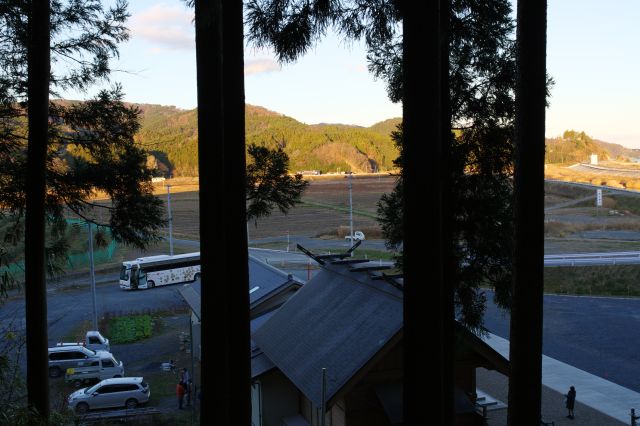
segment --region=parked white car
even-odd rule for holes
[[[124,377],[122,378],[114,378],[103,380],[93,386],[88,388],[84,388],[72,393],[67,399],[68,407],[73,410],[78,414],[83,414],[95,409],[125,407],[128,409],[134,409],[139,405],[148,402],[150,395],[150,388],[148,383],[144,382],[142,377]]]
[[[346,239],[352,242],[365,240],[365,236],[363,232],[361,231],[354,231],[353,236],[349,235],[345,236],[345,240]]]
[[[87,331],[83,342],[67,342],[57,343],[56,346],[84,346],[89,349],[96,351],[102,350],[109,352],[110,348],[109,339],[105,338],[99,331]]]

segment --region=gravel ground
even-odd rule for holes
[[[566,418],[567,412],[563,402],[563,395],[543,385],[542,390],[542,420],[546,422],[554,422],[555,426],[571,425],[588,426],[623,426],[625,424],[581,403],[580,404],[579,389],[574,412],[576,416],[574,420]],[[482,368],[477,368],[477,387],[497,399],[506,403],[508,399],[508,382],[506,377],[494,371],[490,371]],[[503,426],[507,424],[507,408],[488,412],[487,426]]]

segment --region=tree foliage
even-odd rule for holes
[[[512,140],[514,119],[515,55],[510,4],[508,0],[452,0],[450,40],[450,100],[452,116],[452,209],[452,225],[455,242],[454,247],[458,267],[454,281],[458,318],[472,329],[481,330],[486,298],[480,286],[489,285],[495,288],[497,302],[505,308],[510,304],[512,218],[511,213]],[[365,41],[370,72],[386,81],[390,99],[397,102],[403,98],[402,65],[401,2],[390,0],[368,1],[353,0],[338,2],[318,0],[305,1],[251,0],[247,7],[249,38],[258,46],[272,46],[281,62],[293,61],[306,52],[330,29],[347,38]],[[383,196],[379,204],[380,222],[389,246],[400,249],[404,232],[402,225],[402,174],[393,193]],[[400,129],[393,137],[399,148],[405,143],[429,143],[429,134],[421,141],[403,141]]]
[[[308,182],[302,179],[302,175],[298,174],[291,176],[287,173],[289,160],[281,147],[273,150],[266,147],[252,144],[248,146],[248,152],[251,160],[247,167],[247,184],[246,188],[248,205],[247,210],[247,218],[254,221],[262,217],[268,216],[274,208],[286,214],[289,209],[299,203],[304,189],[308,186]]]
[[[139,128],[137,108],[123,104],[121,88],[116,84],[112,89],[102,91],[92,100],[80,103],[50,101],[49,140],[47,162],[46,218],[49,230],[48,257],[51,264],[65,255],[66,247],[63,238],[66,225],[65,215],[70,211],[87,220],[110,229],[115,240],[143,248],[158,239],[156,232],[163,223],[161,202],[151,194],[150,172],[146,167],[146,153],[134,143],[134,135]],[[117,44],[128,39],[128,32],[124,25],[128,15],[125,1],[119,0],[110,8],[105,8],[99,0],[70,0],[51,2],[51,96],[55,97],[64,89],[86,90],[96,82],[109,80],[109,61],[118,54]],[[13,234],[5,236],[5,243],[20,237],[25,204],[26,122],[28,112],[26,108],[26,48],[29,1],[5,1],[0,8],[0,164],[1,206],[5,218],[14,221]],[[97,190],[108,195],[111,204],[98,204],[91,201]]]
[[[606,147],[596,141],[584,132],[580,132],[572,130],[566,130],[561,137],[551,139],[546,141],[546,150],[545,161],[548,163],[559,163],[563,164],[570,163],[581,163],[589,160],[591,154],[597,154],[600,161],[609,159],[610,154]]]
[[[145,168],[147,154],[135,144],[133,136],[139,127],[137,109],[123,104],[121,88],[116,84],[112,89],[102,91],[92,100],[80,103],[53,101],[49,103],[48,141],[45,165],[46,170],[45,219],[47,224],[46,259],[49,274],[60,271],[59,265],[65,261],[69,246],[66,240],[67,216],[74,214],[107,229],[117,241],[143,248],[158,239],[156,232],[163,223],[162,202],[152,195],[149,170]],[[27,70],[28,22],[33,2],[21,0],[0,1],[0,210],[4,247],[0,248],[0,264],[6,266],[8,256],[5,247],[16,244],[22,240],[25,214],[28,128]],[[117,45],[129,38],[125,23],[128,17],[126,0],[116,0],[112,7],[105,8],[100,0],[52,0],[50,4],[50,97],[54,98],[68,90],[85,91],[98,82],[108,82],[110,71],[109,61],[118,55]],[[19,366],[24,340],[22,332],[18,333],[3,327],[0,349],[1,424],[36,424],[35,417],[26,406],[25,392]],[[16,283],[5,269],[0,284],[0,304],[6,299],[8,289]],[[54,413],[49,420],[49,424],[68,424],[74,420],[65,414]],[[110,201],[103,203],[93,202],[97,191],[107,195]],[[106,240],[99,231],[95,239],[99,243]]]

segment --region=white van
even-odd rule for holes
[[[58,346],[48,348],[49,370],[49,376],[54,378],[62,375],[69,368],[84,367],[88,365],[99,358],[98,352],[79,345],[69,345],[67,346]]]
[[[97,382],[109,378],[115,378],[124,377],[124,367],[122,361],[117,361],[111,353],[103,351],[97,352],[98,358],[91,361],[88,366],[82,367],[68,368],[65,375],[65,381],[70,382],[77,386]]]

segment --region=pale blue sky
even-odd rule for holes
[[[640,98],[640,86],[637,79],[640,74],[640,50],[637,45],[640,38],[640,0],[613,0],[606,4],[599,0],[549,0],[548,27],[548,70],[555,80],[547,116],[547,136],[558,136],[566,129],[582,130],[596,138],[630,147],[640,147],[640,132],[637,102]],[[290,116],[305,123],[336,122],[368,126],[383,119],[401,116],[401,106],[388,101],[384,83],[373,79],[367,70],[365,53],[362,44],[344,45],[331,35],[315,49],[295,64],[279,66],[269,52],[257,52],[248,45],[246,52],[246,101]],[[113,67],[125,71],[115,73],[112,80],[122,82],[127,101],[168,105],[188,109],[196,107],[195,60],[191,13],[180,0],[132,0],[130,6],[132,16],[129,26],[132,32],[130,41],[121,46],[121,58]],[[68,94],[67,97],[80,98],[79,94]]]

